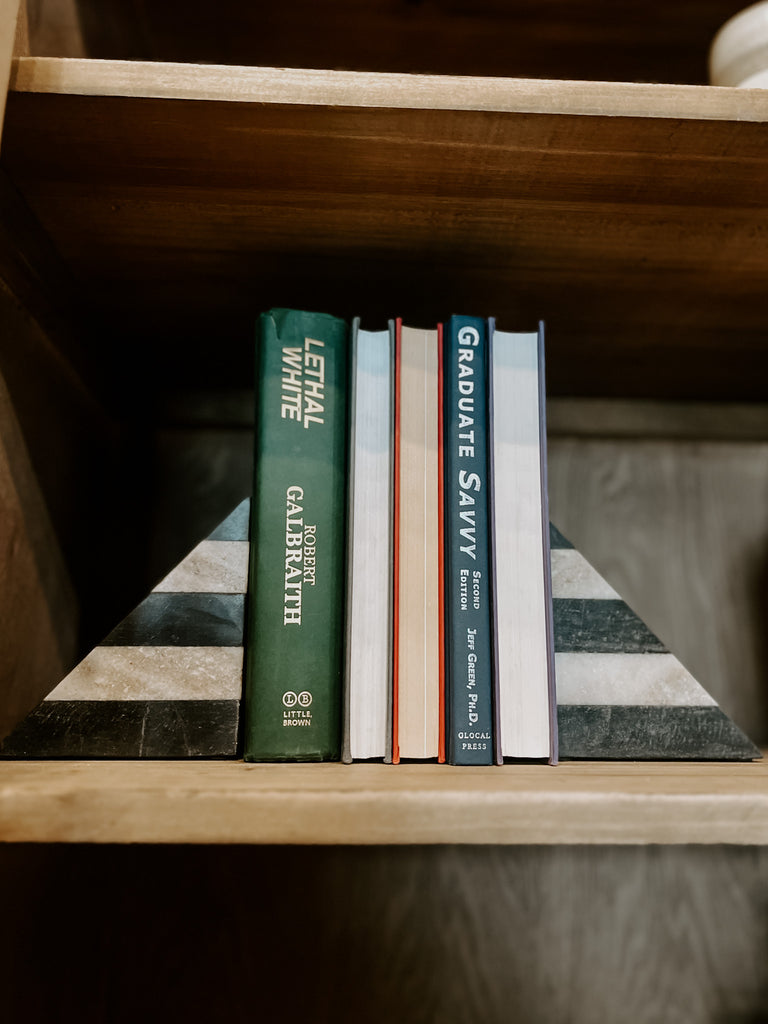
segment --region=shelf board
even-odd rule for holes
[[[768,96],[765,89],[738,89],[713,86],[533,78],[507,78],[268,67],[37,57],[18,57],[13,63],[10,88],[17,93],[236,102],[326,105],[561,114],[724,120],[768,121]]]
[[[768,760],[749,764],[569,762],[555,768],[537,765],[466,769],[437,765],[246,765],[240,762],[7,762],[0,765],[0,841],[30,842],[304,844],[768,844]]]
[[[548,386],[551,395],[763,400],[768,396],[765,305],[768,151],[768,91],[685,86],[474,78],[34,58],[20,58],[14,66],[3,144],[3,168],[76,281],[93,324],[86,351],[107,377],[128,347],[138,366],[151,361],[157,385],[204,384],[210,376],[210,338],[233,385],[251,377],[253,323],[258,310],[275,305],[323,309],[374,324],[396,315],[418,327],[459,309],[487,312],[509,329],[546,319],[548,330]]]

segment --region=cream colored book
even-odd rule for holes
[[[438,417],[439,411],[438,332],[402,326],[398,323],[396,352],[395,505],[395,635],[393,760],[438,758],[440,751],[440,558],[440,522]]]

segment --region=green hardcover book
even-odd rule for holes
[[[339,760],[342,710],[346,418],[348,326],[344,321],[328,315],[275,308],[260,318],[257,354],[257,389],[254,499],[252,504],[245,698],[244,756],[247,761],[312,761]]]

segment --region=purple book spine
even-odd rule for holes
[[[496,618],[497,590],[496,558],[495,554],[496,544],[494,439],[493,431],[494,415],[493,388],[493,349],[495,326],[495,317],[488,319],[488,399],[487,408],[488,422],[489,514],[490,558],[491,642],[492,646],[493,681],[492,692],[494,761],[498,765],[503,764],[499,709],[499,678],[498,635]]]
[[[543,560],[547,654],[547,669],[549,693],[550,735],[550,764],[558,764],[558,733],[554,644],[553,610],[548,493],[546,407],[544,323],[540,321],[538,333],[539,431],[540,437],[540,464]]]

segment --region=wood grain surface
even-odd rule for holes
[[[148,488],[143,471],[150,463],[138,457],[146,431],[138,408],[121,406],[111,400],[115,394],[81,342],[88,329],[87,299],[77,288],[50,239],[44,233],[5,174],[0,172],[0,366],[6,413],[15,426],[4,440],[13,452],[23,451],[24,479],[33,480],[35,497],[27,502],[32,530],[43,514],[72,587],[72,607],[63,612],[60,641],[67,669],[78,648],[85,654],[148,590],[144,576],[136,577],[137,553],[149,515],[141,486]],[[33,616],[16,622],[20,633],[3,632],[2,641],[11,645],[25,643],[34,653],[37,624]],[[27,588],[21,568],[10,561],[4,587],[9,595]],[[41,557],[41,571],[56,579],[58,562]],[[39,680],[29,686],[30,699],[44,695]],[[30,707],[13,704],[16,717]],[[73,622],[81,625],[72,647]],[[10,727],[10,719],[3,719],[3,731]],[[22,678],[13,685],[27,689]],[[44,513],[35,512],[38,500]]]
[[[768,844],[768,766],[765,761],[743,764],[565,762],[562,766],[526,765],[471,769],[437,765],[247,765],[237,762],[8,762],[0,763],[0,840],[20,842],[86,842],[358,844],[707,843]]]
[[[71,580],[5,383],[0,373],[0,581],[0,693],[0,736],[5,736],[16,722],[42,699],[73,664],[77,647],[79,610]],[[7,295],[0,291],[0,331],[15,328]]]
[[[389,71],[347,71],[287,66],[266,62],[263,66],[172,63],[156,61],[114,61],[30,56],[15,61],[11,70],[11,88],[18,92],[123,97],[326,105],[510,111],[532,113],[748,120],[765,122],[767,101],[762,90],[628,82],[608,82],[588,76],[583,79],[504,77],[476,77],[457,71],[448,75],[393,73]]]
[[[79,1022],[252,1021],[255,1013],[265,1020],[325,1024],[392,1024],[506,1024],[510,1022],[592,1024],[608,1021],[756,1024],[768,1015],[766,906],[768,902],[768,851],[749,848],[400,847],[364,848],[185,848],[0,846],[0,914],[0,982],[6,1019],[33,1023],[63,1020],[73,1005]]]
[[[547,317],[550,394],[763,399],[768,376],[763,364],[765,249],[758,241],[766,224],[764,123],[621,115],[619,103],[607,114],[566,114],[464,109],[408,109],[408,88],[386,85],[406,106],[337,106],[322,102],[323,89],[298,76],[315,99],[289,102],[240,102],[12,92],[6,118],[5,167],[90,301],[90,313],[114,341],[106,348],[96,333],[88,355],[108,375],[116,344],[130,350],[133,373],[151,361],[158,390],[183,376],[190,385],[212,376],[234,387],[252,374],[252,321],[258,309],[277,304],[362,315],[371,326],[397,313],[418,327],[446,316],[444,295],[451,294],[452,308],[487,309],[506,329]],[[738,90],[693,90],[698,108],[724,93],[745,103]],[[220,340],[217,360],[206,359],[211,335]],[[449,106],[463,103],[446,83]],[[764,118],[768,97],[752,100]]]

